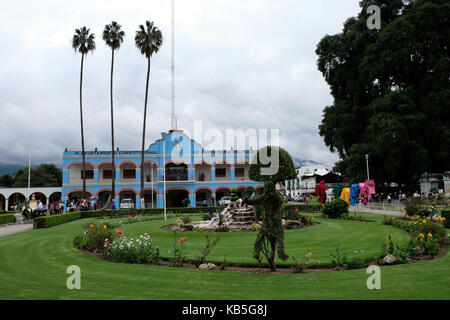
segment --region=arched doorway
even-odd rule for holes
[[[97,193],[98,197],[99,207],[102,208],[106,203],[111,193],[111,190],[104,190]]]
[[[157,206],[157,194],[155,191],[151,190],[144,190],[144,198],[145,208],[156,208]]]
[[[14,206],[24,202],[25,201],[25,197],[23,194],[19,193],[14,193],[10,195],[8,199],[8,205],[11,209],[11,206],[14,210]]]
[[[7,211],[6,204],[6,199],[3,194],[0,194],[0,211]]]
[[[167,207],[172,208],[183,207],[187,207],[188,205],[186,199],[189,199],[189,195],[188,191],[181,189],[177,189],[175,190],[171,190],[167,191]]]
[[[119,192],[119,204],[116,204],[116,208],[121,208],[121,205],[122,203],[124,208],[128,208],[129,206],[129,201],[130,199],[133,204],[133,207],[136,208],[136,194],[134,191],[128,190],[124,190]]]
[[[35,192],[29,196],[29,200],[32,200],[34,195],[34,198],[38,203],[40,200],[45,207],[47,203],[47,198],[43,193],[39,192]]]
[[[211,201],[212,193],[210,189],[206,188],[200,188],[195,191],[196,196],[196,206],[209,206],[211,205]]]
[[[77,191],[72,191],[68,193],[68,197],[70,201],[74,201],[78,200],[85,199],[92,197],[92,193],[91,193],[88,191],[84,192],[79,190],[75,190]]]
[[[53,203],[58,202],[61,200],[61,192],[56,192],[52,193],[49,197],[49,203]]]
[[[231,192],[229,188],[219,188],[217,189],[216,190],[216,203],[218,203],[219,199],[220,201],[222,197],[229,197],[231,196]]]

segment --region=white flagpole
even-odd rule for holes
[[[27,193],[26,191],[27,196],[27,200],[30,200],[28,199],[29,195],[30,184],[31,170],[31,150],[32,136],[30,133],[29,150],[28,168],[28,178]]]

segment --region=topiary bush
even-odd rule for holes
[[[323,214],[324,214],[329,218],[340,218],[348,214],[349,212],[348,207],[348,203],[342,199],[338,198],[324,204],[323,203],[322,210]]]

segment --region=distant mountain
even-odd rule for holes
[[[0,163],[0,175],[11,174],[11,175],[18,171],[18,170],[27,166],[19,164]]]
[[[28,165],[29,164],[24,164],[8,163],[4,163],[0,162],[0,176],[7,174],[13,175],[15,173],[20,169],[26,168]],[[30,167],[35,168],[36,168],[40,165],[33,165]],[[61,168],[61,165],[56,164],[57,167]]]

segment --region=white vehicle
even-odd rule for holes
[[[125,209],[134,208],[135,206],[133,201],[131,200],[133,199],[125,198],[127,199],[123,199],[120,204],[120,209]]]
[[[222,197],[219,201],[218,204],[222,206],[225,205],[227,205],[231,203],[231,198],[228,196],[224,196],[226,197]]]

